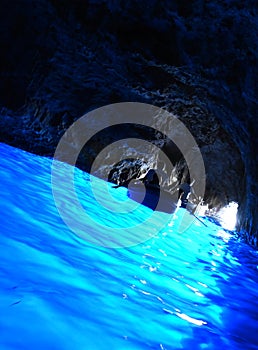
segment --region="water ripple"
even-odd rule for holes
[[[179,233],[178,227],[183,208],[170,218],[169,224],[154,237],[134,247],[119,249],[110,249],[89,244],[74,236],[61,220],[53,202],[50,179],[51,160],[39,157],[0,144],[2,157],[1,166],[1,228],[0,247],[2,256],[0,270],[0,326],[1,332],[0,349],[74,349],[78,350],[135,349],[237,349],[258,349],[257,329],[258,325],[257,252],[235,238],[233,234],[203,218],[208,227],[196,222],[183,234]],[[131,216],[120,218],[114,215],[106,217],[88,190],[89,183],[87,175],[78,171],[77,183],[79,194],[85,208],[95,217],[99,217],[110,225],[130,225],[141,221],[141,215],[149,215],[148,209],[140,207],[136,218]],[[68,189],[64,196],[64,206],[70,211]],[[121,191],[115,195],[124,200],[125,192]],[[105,201],[100,185],[98,194]],[[90,229],[96,235],[94,224]],[[65,191],[60,184],[60,191]]]

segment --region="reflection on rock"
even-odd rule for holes
[[[0,15],[0,21],[3,28],[0,35],[1,52],[0,91],[0,135],[2,141],[35,153],[52,156],[59,139],[70,125],[83,114],[98,107],[115,102],[134,101],[149,103],[166,109],[182,120],[196,139],[203,155],[207,172],[207,189],[205,198],[211,207],[221,207],[232,201],[239,202],[238,227],[249,242],[257,245],[258,208],[257,169],[257,61],[257,9],[253,1],[237,2],[233,0],[222,2],[195,0],[190,3],[181,0],[160,2],[156,0],[148,1],[72,1],[65,4],[56,0],[42,0],[31,2],[15,0],[5,2]],[[78,161],[78,165],[87,171],[95,156],[107,143],[114,140],[114,134],[107,132],[104,138],[95,139],[90,145],[86,145]],[[168,140],[163,140],[161,148],[175,160],[180,169],[175,174],[175,185],[180,182],[185,170],[182,157]],[[154,142],[160,141],[160,135],[144,129],[140,130],[145,139]],[[147,169],[157,167],[157,159],[150,159]],[[166,167],[160,164],[160,170],[166,172]]]

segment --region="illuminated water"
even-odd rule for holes
[[[50,177],[51,160],[26,153],[0,144],[1,160],[1,224],[0,249],[1,253],[0,276],[0,349],[34,350],[38,349],[71,350],[192,349],[258,349],[258,293],[257,289],[258,275],[258,254],[246,244],[239,242],[226,230],[205,219],[208,229],[197,220],[185,233],[178,234],[178,225],[184,209],[178,211],[159,234],[145,242],[129,248],[113,249],[95,246],[82,240],[70,231],[59,216],[52,197]],[[79,194],[84,206],[95,219],[104,220],[102,209],[89,192],[87,176],[77,171],[77,183]],[[136,215],[127,216],[127,225],[133,225],[149,214],[148,208],[140,207]],[[114,215],[106,219],[110,225],[119,225],[119,218]],[[88,234],[99,235],[95,226],[87,224]],[[121,188],[114,193],[123,201],[126,196],[125,191]],[[66,191],[67,208],[69,208],[69,191],[60,184],[60,191]],[[100,184],[98,195],[105,201]],[[135,228],[135,234],[141,234]]]

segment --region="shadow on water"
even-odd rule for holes
[[[135,182],[129,186],[127,194],[129,198],[153,210],[155,210],[170,214],[174,213],[177,207],[177,202],[176,197],[168,192],[161,189],[159,185],[151,186],[147,186],[141,183]]]

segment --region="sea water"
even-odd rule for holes
[[[0,166],[1,190],[0,249],[1,253],[0,274],[0,350],[20,349],[85,350],[174,349],[258,349],[258,293],[257,289],[258,275],[258,252],[238,239],[234,234],[204,217],[194,221],[185,231],[180,230],[180,222],[185,213],[184,209],[178,209],[173,215],[161,214],[165,224],[153,233],[152,227],[158,227],[158,223],[148,221],[152,210],[141,205],[131,212],[119,216],[118,212],[125,202],[130,206],[125,188],[113,189],[111,185],[100,180],[93,193],[88,175],[76,169],[75,178],[78,200],[91,219],[81,224],[81,231],[85,227],[86,237],[78,235],[64,222],[54,200],[51,179],[52,159],[36,156],[0,143],[1,162]],[[125,229],[132,226],[135,237],[143,237],[135,244],[123,244],[118,248],[105,245],[105,227]],[[76,217],[76,211],[71,204],[71,190],[61,181],[58,190],[63,199],[62,206]],[[116,202],[111,205],[109,197],[105,195],[107,185]],[[60,173],[66,169],[67,165],[60,165]],[[89,237],[102,238],[93,242]]]

